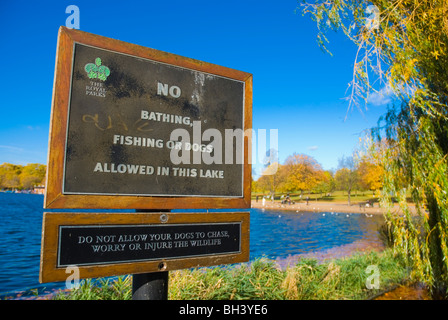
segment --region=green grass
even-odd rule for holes
[[[283,270],[278,269],[273,260],[259,259],[254,262],[223,267],[214,267],[173,271],[169,274],[169,299],[182,300],[211,300],[215,299],[224,300],[236,300],[255,299],[278,300],[288,299],[299,300],[316,300],[339,299],[361,300],[368,299],[404,281],[408,277],[408,272],[401,260],[395,257],[389,248],[381,253],[373,252],[363,254],[357,253],[352,256],[323,263],[313,259],[300,259],[295,265]],[[98,282],[84,281],[79,289],[58,294],[54,299],[79,300],[124,300],[131,299],[131,276],[124,276],[113,282],[104,280]],[[367,289],[366,284],[367,279],[371,274],[367,273],[366,268],[370,265],[377,265],[380,273],[379,277],[380,289]]]
[[[101,278],[96,281],[89,279],[81,281],[78,289],[73,289],[70,291],[62,291],[54,296],[54,300],[130,300],[132,296],[132,276],[122,276],[113,281],[108,278]]]

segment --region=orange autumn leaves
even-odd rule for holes
[[[328,193],[337,190],[344,190],[348,187],[343,182],[346,171],[350,169],[343,167],[339,168],[336,172],[323,169],[321,165],[310,155],[294,153],[288,157],[283,164],[273,163],[270,167],[278,167],[277,171],[273,174],[266,174],[261,176],[253,185],[253,192],[299,192],[308,191],[316,193]],[[364,157],[356,161],[352,169],[354,177],[354,187],[359,190],[371,190],[373,191],[381,189],[384,171],[382,167],[374,162],[371,158]],[[272,168],[267,167],[265,172],[269,173],[273,172]]]

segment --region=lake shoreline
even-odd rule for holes
[[[293,204],[283,204],[277,201],[266,201],[264,206],[261,200],[251,200],[251,208],[257,209],[278,210],[283,210],[301,212],[332,212],[354,214],[382,215],[385,213],[385,209],[381,208],[378,203],[375,203],[373,207],[367,207],[363,205],[355,204],[350,205],[342,203],[322,202],[309,201],[308,206],[306,202],[301,202]],[[410,205],[411,214],[418,214],[414,205]],[[394,211],[401,212],[401,210],[398,204],[394,204]]]
[[[337,259],[345,258],[351,256],[355,254],[359,254],[368,253],[373,251],[379,253],[386,249],[386,246],[382,243],[377,241],[361,240],[357,240],[352,243],[341,245],[326,249],[313,251],[306,253],[295,254],[280,258],[280,257],[273,259],[279,267],[283,270],[285,270],[289,267],[293,266],[301,259],[316,259],[320,263],[325,263]]]

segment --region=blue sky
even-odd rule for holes
[[[7,162],[19,164],[34,163],[46,163],[49,125],[58,27],[64,25],[69,14],[65,13],[67,5],[77,5],[80,11],[80,30],[248,72],[253,74],[253,129],[278,129],[280,163],[293,153],[304,153],[313,157],[326,169],[336,169],[340,157],[351,154],[362,131],[375,125],[379,117],[386,109],[381,98],[362,113],[355,109],[347,114],[348,103],[342,98],[347,96],[347,86],[351,79],[356,48],[340,33],[329,33],[331,56],[321,51],[316,42],[317,27],[311,18],[296,11],[297,2],[293,0],[269,1],[262,0],[194,1],[132,1],[6,1],[0,2],[1,64],[0,91],[1,96],[0,139],[0,163]]]

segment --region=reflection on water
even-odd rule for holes
[[[343,214],[294,212],[284,211],[278,212],[259,209],[251,209],[250,258],[254,259],[264,256],[274,259],[278,258],[283,259],[291,255],[320,251],[362,240],[378,242],[377,229],[383,220],[382,216],[367,217],[363,214]],[[38,279],[39,273],[43,196],[26,194],[12,194],[0,193],[0,215],[1,219],[0,228],[0,296],[13,291],[37,288],[41,289],[64,288],[64,282],[45,284],[39,284]]]

